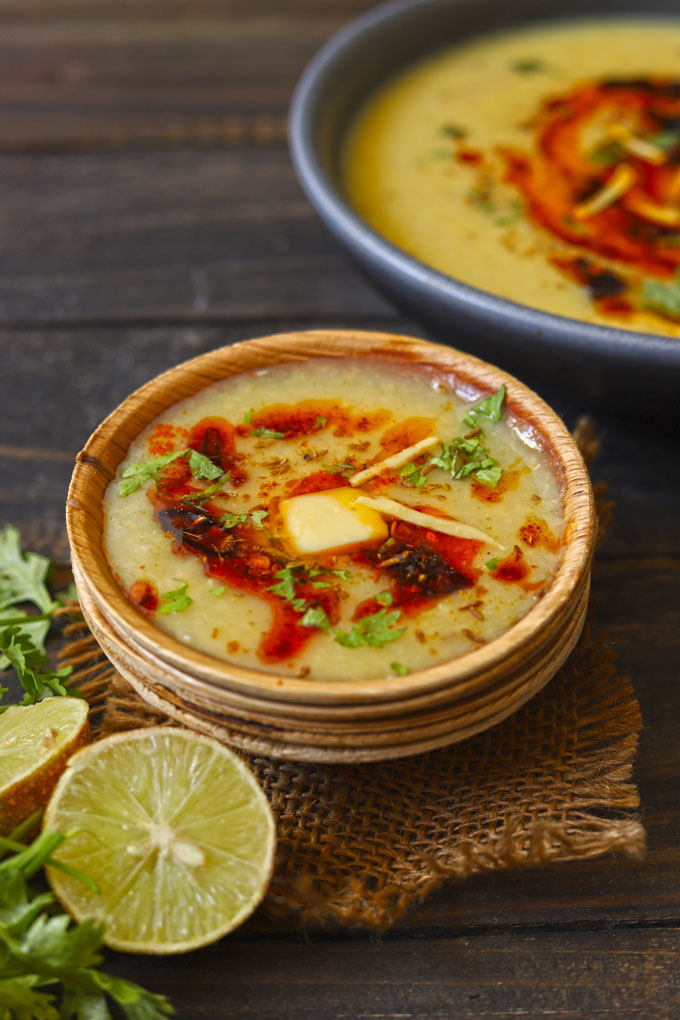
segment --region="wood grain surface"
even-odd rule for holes
[[[296,186],[285,147],[285,116],[291,88],[309,54],[339,25],[370,4],[353,0],[0,0],[0,344],[3,386],[0,407],[0,520],[19,525],[26,545],[67,564],[63,505],[74,458],[95,426],[131,391],[166,367],[225,343],[278,330],[317,327],[379,328],[422,335],[369,288],[324,233]],[[680,1014],[680,682],[680,504],[677,424],[640,418],[634,405],[613,415],[564,390],[557,379],[539,390],[572,428],[580,414],[589,413],[601,440],[592,474],[607,483],[617,511],[594,564],[593,583],[599,618],[641,702],[644,724],[636,769],[649,845],[646,860],[598,859],[529,872],[489,874],[443,888],[379,940],[352,933],[331,937],[280,930],[257,915],[223,943],[172,962],[108,954],[109,969],[170,994],[181,1020],[364,1018],[517,1018],[675,1020]]]

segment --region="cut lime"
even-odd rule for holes
[[[58,900],[79,921],[91,917],[106,923],[105,943],[115,949],[140,953],[180,953],[203,946],[225,935],[249,916],[263,897],[271,877],[275,846],[275,823],[267,800],[248,767],[221,743],[190,731],[165,726],[116,734],[88,746],[73,757],[57,785],[45,813],[43,829],[62,831],[79,830],[60,847],[54,857],[90,876],[100,886],[98,895],[63,872],[48,867],[48,879]]]
[[[0,834],[8,834],[25,818],[36,810],[44,807],[57,780],[72,753],[89,739],[88,704],[82,699],[58,696],[28,706],[12,706],[0,715]]]

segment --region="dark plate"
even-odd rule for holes
[[[290,116],[290,143],[294,167],[307,196],[326,226],[385,295],[431,332],[435,338],[495,362],[529,381],[544,380],[588,394],[591,400],[676,417],[680,410],[680,339],[594,325],[547,313],[495,296],[433,270],[386,241],[354,213],[343,196],[339,170],[341,148],[349,120],[367,95],[394,72],[440,47],[478,35],[531,23],[628,14],[641,17],[640,0],[551,0],[547,14],[545,0],[399,0],[370,10],[332,38],[318,53],[302,75],[293,98]],[[678,14],[677,0],[649,0],[644,7],[644,16]]]

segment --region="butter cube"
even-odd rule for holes
[[[356,500],[363,493],[359,490],[346,486],[320,492],[305,494],[283,501],[280,506],[285,528],[297,553],[309,554],[371,540],[384,539],[388,533],[387,526],[381,514],[372,509],[357,504]]]

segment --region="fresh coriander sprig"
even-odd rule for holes
[[[111,1020],[109,1001],[115,1002],[129,1020],[163,1020],[175,1012],[165,996],[154,994],[127,980],[109,975],[98,969],[104,926],[92,920],[77,924],[57,908],[52,893],[36,892],[28,882],[46,863],[58,868],[62,865],[51,856],[67,836],[45,831],[28,846],[16,844],[16,831],[10,839],[0,839],[0,849],[15,851],[0,862],[0,1016],[9,1020],[57,1020],[64,1018]],[[70,868],[70,875],[92,886],[91,880]],[[59,1003],[54,992],[61,992]]]

